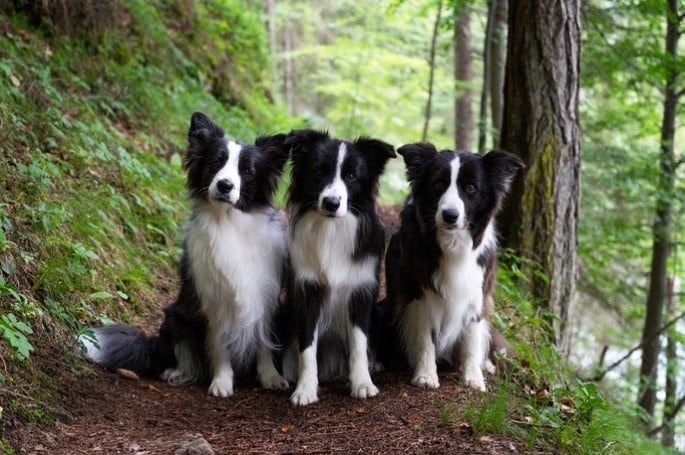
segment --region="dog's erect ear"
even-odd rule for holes
[[[374,175],[380,175],[383,171],[385,165],[388,159],[396,157],[396,154],[393,146],[389,144],[379,140],[369,138],[361,137],[354,142],[353,146],[366,155],[369,160],[370,169]]]
[[[518,157],[510,153],[502,151],[491,151],[482,157],[484,168],[488,176],[490,181],[497,185],[498,192],[502,195],[507,192],[518,171],[525,167],[523,161]]]
[[[206,145],[212,141],[224,137],[224,131],[207,117],[204,113],[198,112],[192,113],[188,135],[188,140],[189,144],[184,161],[184,166],[187,170],[201,155]]]
[[[287,146],[285,145],[286,135],[282,134],[276,134],[278,135],[266,136],[261,136],[255,140],[255,145],[261,148],[266,154],[270,163],[271,167],[280,173],[282,173],[283,169],[289,155]]]
[[[206,142],[216,137],[223,137],[224,133],[222,129],[211,120],[204,113],[198,112],[192,113],[188,137],[191,144],[195,141],[199,141]]]
[[[285,144],[291,151],[294,160],[296,159],[305,152],[305,153],[313,147],[317,143],[329,139],[328,131],[320,131],[309,129],[303,129],[301,130],[292,130],[287,136],[285,140]]]
[[[401,146],[397,151],[404,159],[407,171],[407,177],[410,182],[414,182],[420,174],[426,163],[430,162],[438,156],[438,152],[434,145],[430,143],[415,143]]]

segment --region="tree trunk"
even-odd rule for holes
[[[671,238],[672,199],[674,195],[674,175],[675,167],[674,144],[676,115],[679,95],[677,90],[678,68],[673,62],[677,61],[679,33],[678,0],[668,0],[665,68],[667,72],[665,84],[660,153],[660,172],[657,191],[656,218],[653,227],[653,245],[649,287],[646,305],[646,314],[642,338],[643,344],[638,403],[646,412],[649,417],[648,425],[652,427],[656,400],[656,385],[658,362],[661,349],[661,342],[658,331],[661,326],[667,289],[667,266],[671,251]]]
[[[472,150],[474,122],[473,118],[471,89],[472,73],[470,20],[470,10],[468,5],[463,8],[454,24],[454,60],[455,82],[457,94],[455,101],[455,149],[468,151]]]
[[[508,49],[506,69],[501,147],[520,156],[527,165],[526,173],[517,178],[498,221],[505,245],[517,249],[520,255],[538,264],[544,275],[530,271],[530,289],[540,306],[551,314],[549,337],[566,356],[570,349],[570,321],[576,296],[577,250],[578,239],[577,235],[580,191],[580,150],[578,104],[580,46],[580,0],[538,2],[516,0],[510,2]]]
[[[269,42],[269,47],[271,59],[272,78],[276,73],[276,57],[277,53],[276,22],[276,17],[275,0],[265,0],[265,10],[267,17],[267,23]]]
[[[503,91],[505,71],[507,32],[507,22],[508,0],[492,0],[494,11],[494,19],[492,27],[492,37],[489,43],[489,75],[488,79],[489,85],[491,116],[492,138],[493,148],[500,148],[500,134],[502,127],[503,99]]]
[[[663,426],[661,442],[664,447],[675,447],[675,415],[671,415],[676,402],[678,369],[677,342],[675,337],[677,333],[677,328],[673,326],[667,330],[666,361],[666,382],[662,424]],[[676,316],[676,297],[679,293],[677,283],[677,279],[672,278],[668,280],[667,301],[667,315],[671,318]]]
[[[491,48],[491,42],[493,38],[493,31],[495,18],[494,17],[496,5],[496,0],[490,0],[488,8],[488,15],[486,27],[483,51],[483,80],[480,101],[478,129],[478,154],[484,154],[486,150],[487,134],[487,109],[488,91],[490,86],[489,81],[491,74],[491,58],[490,54]]]
[[[286,107],[291,114],[295,112],[294,101],[294,85],[295,71],[293,59],[291,54],[293,50],[293,32],[290,25],[286,22],[283,29],[284,37],[284,61],[283,65],[284,75],[284,95]]]
[[[436,43],[440,25],[443,3],[441,0],[438,4],[438,10],[436,15],[430,47],[429,60],[429,73],[428,96],[425,114],[425,118],[422,136],[422,142],[427,140],[428,131],[432,110],[432,103],[434,79]]]

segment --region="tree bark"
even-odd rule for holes
[[[439,29],[443,4],[442,0],[438,4],[438,9],[435,20],[431,42],[429,56],[429,73],[428,96],[425,114],[425,119],[422,134],[422,141],[426,142],[427,138],[429,125],[432,112],[432,104],[434,80],[435,62],[436,45]]]
[[[483,53],[483,81],[481,91],[478,128],[478,154],[484,154],[486,150],[488,124],[487,119],[487,110],[488,92],[490,88],[491,66],[491,42],[493,38],[494,19],[496,4],[496,0],[490,0],[488,7],[488,16],[486,26]]]
[[[677,342],[675,337],[677,332],[675,327],[671,327],[667,332],[666,359],[666,383],[662,422],[663,428],[661,436],[661,442],[664,447],[675,447],[675,415],[671,415],[677,399],[677,383],[678,373]],[[675,278],[668,279],[667,302],[667,313],[669,318],[675,316],[676,308],[676,297],[679,293],[677,282]]]
[[[508,23],[509,27],[501,147],[520,156],[527,165],[526,173],[516,179],[499,219],[499,225],[504,238],[504,244],[517,250],[519,254],[537,264],[542,274],[530,271],[530,289],[538,304],[551,315],[549,337],[565,355],[569,353],[571,336],[570,325],[576,294],[578,223],[580,188],[580,149],[578,103],[580,47],[580,0],[534,2],[525,0],[510,1]]]
[[[677,90],[678,70],[674,62],[677,62],[680,19],[677,0],[668,0],[665,54],[665,63],[666,75],[661,133],[660,158],[660,172],[657,190],[656,216],[653,226],[653,244],[649,287],[646,305],[646,313],[642,339],[651,340],[643,345],[638,403],[646,412],[649,417],[648,426],[653,427],[653,422],[657,388],[656,384],[659,354],[661,350],[661,339],[652,335],[661,325],[667,291],[667,266],[671,251],[671,235],[672,201],[675,189],[674,182],[675,167],[674,142],[678,99],[679,95]]]
[[[508,0],[492,0],[494,8],[494,19],[492,29],[492,37],[489,43],[489,78],[488,76],[489,87],[491,116],[492,138],[493,148],[500,148],[500,134],[502,127],[503,99],[503,91],[505,71],[507,35],[507,22]]]
[[[276,73],[276,66],[277,44],[276,11],[275,0],[265,0],[265,10],[267,17],[267,23],[269,42],[269,47],[271,59],[271,72],[273,78]]]
[[[291,114],[295,112],[294,101],[294,87],[295,69],[293,59],[291,55],[293,48],[293,32],[291,26],[286,22],[283,27],[284,45],[284,61],[283,65],[284,77],[284,95],[286,107]]]
[[[468,5],[463,8],[454,24],[454,60],[455,82],[457,94],[455,101],[455,149],[468,151],[472,150],[474,122],[472,108],[471,82],[472,78],[471,40],[470,23],[470,10]]]

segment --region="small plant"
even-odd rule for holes
[[[26,323],[17,319],[13,313],[5,314],[0,317],[0,332],[14,352],[19,360],[26,360],[34,350],[34,348],[27,338],[27,335],[31,335],[33,332],[32,328]]]

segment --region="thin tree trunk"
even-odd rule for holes
[[[429,73],[428,96],[425,114],[425,118],[422,135],[422,141],[426,141],[427,139],[429,125],[432,112],[432,102],[434,81],[435,61],[436,45],[439,29],[443,4],[442,0],[438,4],[438,10],[436,15],[430,47],[429,62]]]
[[[489,61],[490,61],[488,78],[489,84],[491,116],[492,138],[493,148],[500,148],[500,135],[502,124],[503,102],[503,90],[505,73],[507,30],[507,22],[508,0],[492,0],[494,8],[494,20],[492,28],[492,38],[490,41]]]
[[[468,4],[462,10],[455,22],[454,31],[454,39],[455,43],[454,50],[455,83],[458,95],[455,100],[455,141],[456,149],[469,151],[472,149],[474,124],[472,108],[472,97],[471,92],[472,70],[470,20],[470,10]]]
[[[269,42],[270,59],[271,69],[270,76],[275,88],[277,85],[277,40],[276,17],[276,13],[275,0],[265,0],[265,10],[267,18],[267,23]]]
[[[661,349],[661,339],[652,335],[661,326],[667,290],[667,266],[671,251],[671,234],[672,200],[674,193],[674,171],[675,166],[674,143],[678,96],[677,87],[678,71],[676,65],[671,63],[666,65],[667,73],[665,84],[660,153],[660,172],[657,191],[656,217],[653,227],[653,245],[649,287],[646,305],[646,313],[642,339],[651,340],[643,345],[638,403],[646,412],[649,417],[648,427],[652,427],[656,402],[656,385],[658,362]],[[666,56],[669,62],[677,62],[679,33],[678,0],[668,0],[666,39]]]
[[[578,104],[580,47],[580,0],[539,2],[517,0],[510,2],[508,48],[501,147],[520,156],[527,165],[526,173],[516,179],[498,222],[506,245],[515,249],[525,258],[538,265],[543,274],[530,270],[529,288],[539,305],[551,315],[549,337],[565,355],[569,354],[571,337],[570,322],[576,297],[576,289],[579,201],[580,195],[580,142]]]
[[[666,447],[675,447],[675,415],[671,415],[677,399],[677,383],[678,371],[677,342],[675,337],[677,332],[675,327],[671,327],[667,332],[666,359],[666,382],[662,424],[663,426],[661,444]],[[677,280],[671,277],[668,281],[667,313],[669,318],[674,316],[676,311],[676,296],[678,295]]]
[[[284,37],[284,61],[283,65],[284,75],[284,88],[285,102],[289,113],[294,113],[294,82],[295,72],[294,63],[291,54],[293,50],[293,41],[292,30],[289,24],[286,22],[283,29]]]
[[[478,152],[483,155],[486,151],[487,133],[487,112],[488,90],[490,89],[491,63],[491,42],[493,38],[494,19],[496,4],[496,0],[490,0],[488,8],[488,14],[483,51],[483,80],[480,101],[478,129],[479,133],[478,138]]]

